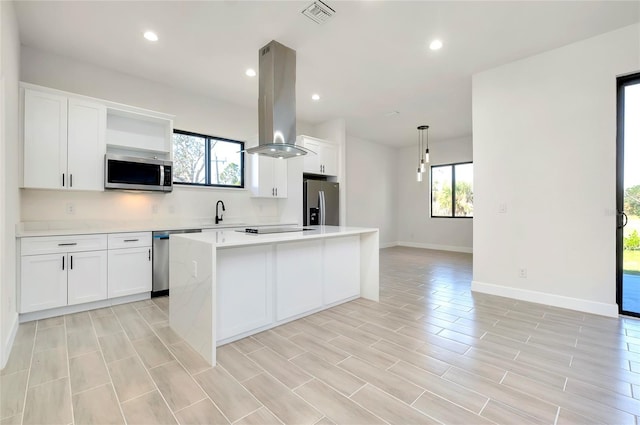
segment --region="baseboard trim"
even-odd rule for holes
[[[2,349],[2,354],[1,359],[0,369],[3,369],[6,365],[8,361],[11,351],[17,332],[19,324],[19,317],[17,313],[14,313],[13,319],[10,331],[6,341],[4,343]]]
[[[389,248],[394,247],[398,245],[398,242],[389,242],[385,243],[380,243],[379,246],[380,249]]]
[[[514,299],[557,307],[610,317],[618,317],[618,308],[617,304],[610,304],[598,302],[564,296],[516,288],[476,281],[472,281],[471,290],[476,292],[505,297]]]
[[[108,307],[120,304],[145,300],[150,299],[150,292],[146,292],[144,293],[131,295],[86,303],[60,307],[51,309],[26,313],[21,313],[19,316],[20,323],[23,323],[35,320],[39,320],[69,314],[101,308]]]
[[[453,246],[414,242],[400,241],[395,245],[400,246],[418,248],[437,250],[446,251],[466,253],[472,253],[473,251],[472,247]]]

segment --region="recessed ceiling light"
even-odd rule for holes
[[[442,48],[443,46],[443,42],[437,39],[431,42],[429,47],[430,47],[431,50],[438,50]]]
[[[245,71],[245,74],[250,77],[255,77],[257,74],[255,70],[250,68]]]
[[[144,34],[144,38],[150,41],[154,42],[158,41],[158,37],[156,33],[152,31],[146,31]]]
[[[312,100],[316,101],[320,100],[320,95],[318,94],[313,94],[311,98],[312,98]]]

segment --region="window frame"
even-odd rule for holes
[[[473,161],[463,161],[465,162],[448,163],[444,164],[432,165],[430,167],[430,177],[429,181],[430,185],[430,217],[433,218],[458,219],[473,219],[474,216],[455,216],[455,185],[456,181],[455,176],[455,166],[462,165],[473,164]],[[433,168],[446,167],[451,166],[451,179],[452,195],[452,215],[448,216],[449,215],[434,215],[433,212]]]
[[[205,182],[211,182],[211,141],[214,140],[226,142],[235,143],[240,146],[240,185],[217,184],[211,183],[203,183],[179,182],[173,181],[173,185],[178,185],[202,187],[241,189],[245,189],[245,157],[244,153],[245,149],[245,143],[241,141],[215,136],[214,136],[177,129],[174,128],[172,134],[172,154],[173,152],[173,134],[179,134],[201,138],[205,139],[205,155],[204,159],[205,163]]]

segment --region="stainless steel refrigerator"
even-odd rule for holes
[[[333,182],[309,179],[305,179],[303,185],[303,221],[305,226],[312,225],[339,225],[339,183]]]

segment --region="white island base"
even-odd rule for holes
[[[207,233],[177,234],[170,236],[170,327],[214,366],[216,362],[216,347],[359,297],[379,301],[379,237],[377,229],[324,226],[315,226],[309,231],[257,235],[225,230]]]

